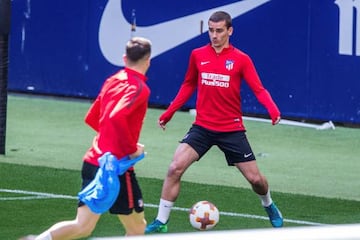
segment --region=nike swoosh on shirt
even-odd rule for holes
[[[247,12],[272,0],[245,0],[233,3],[210,9],[160,23],[148,26],[136,26],[136,36],[146,37],[152,41],[152,58],[157,56],[203,33],[200,32],[200,22],[202,21],[206,24],[210,15],[216,11],[225,11],[229,13],[233,19]],[[130,28],[131,24],[124,17],[121,7],[121,0],[109,0],[105,8],[100,22],[99,31],[99,43],[101,51],[104,57],[111,63],[118,66],[122,66],[124,65],[122,57],[124,53],[123,47],[130,38]]]

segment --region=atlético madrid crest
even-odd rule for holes
[[[233,69],[234,61],[232,60],[226,60],[225,65],[226,69],[228,70],[232,70]]]

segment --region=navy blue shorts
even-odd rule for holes
[[[134,171],[128,170],[124,175],[119,176],[120,186],[120,191],[118,196],[114,204],[108,211],[112,214],[122,214],[127,215],[131,214],[134,209],[137,213],[144,211],[144,205],[141,190],[136,178]],[[98,167],[86,162],[83,163],[81,174],[82,176],[82,190],[95,178],[98,168]],[[78,207],[85,205],[79,200]]]
[[[246,136],[245,131],[223,132],[219,132],[208,130],[204,128],[197,125],[193,125],[188,132],[180,142],[189,144],[199,155],[199,159],[214,145],[218,146],[221,151],[225,154],[225,157],[229,166],[233,166],[235,163],[251,161],[256,160],[255,156],[248,141]]]

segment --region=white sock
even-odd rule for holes
[[[44,232],[35,238],[35,240],[52,240],[52,238],[50,232],[46,231]]]
[[[156,219],[163,223],[167,223],[168,220],[170,215],[171,210],[174,205],[174,202],[169,201],[162,199],[160,199],[159,207],[158,212],[157,218]]]
[[[266,195],[262,195],[258,194],[258,195],[260,198],[262,206],[266,207],[270,206],[273,202],[270,194],[270,190],[269,189]]]

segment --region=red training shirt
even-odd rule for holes
[[[224,48],[221,53],[217,54],[211,44],[193,50],[190,56],[189,65],[184,80],[176,97],[162,117],[169,118],[188,100],[197,88],[196,115],[195,124],[214,131],[225,132],[245,130],[242,119],[240,88],[243,78],[254,93],[258,100],[268,111],[273,121],[280,116],[280,112],[271,97],[269,93],[262,84],[251,59],[248,55],[231,45],[227,48]]]
[[[141,129],[148,105],[148,99],[150,94],[150,90],[146,84],[147,76],[126,67],[107,79],[103,85],[99,94],[85,116],[85,121],[90,127],[94,129],[97,133],[89,150],[85,153],[84,160],[94,165],[98,166],[98,158],[106,152],[111,152],[119,159],[125,156],[136,152]]]

